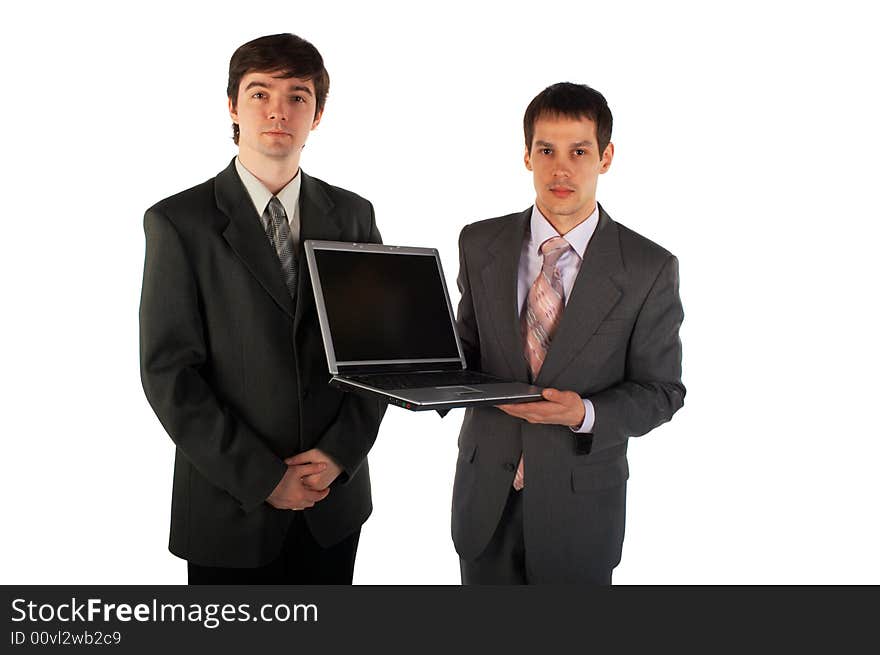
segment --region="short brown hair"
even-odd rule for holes
[[[241,80],[247,74],[251,72],[280,73],[280,77],[284,79],[294,77],[313,81],[316,101],[316,116],[322,112],[329,89],[329,78],[320,53],[311,43],[293,34],[285,33],[260,37],[242,45],[235,51],[230,60],[227,93],[233,108],[237,109],[237,97]],[[239,126],[233,123],[233,140],[237,145],[239,141]]]
[[[603,95],[587,85],[562,82],[547,87],[532,100],[526,110],[523,123],[526,149],[531,152],[536,120],[545,116],[563,117],[577,119],[587,118],[595,123],[597,135],[599,155],[601,157],[610,141],[613,121],[611,112]]]

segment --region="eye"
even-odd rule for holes
[[[552,150],[551,148],[542,148],[541,151],[542,154],[547,155],[551,155],[553,151]]]
[[[584,156],[586,153],[587,152],[583,149],[575,149],[574,152],[577,156]]]
[[[301,95],[295,95],[290,97],[291,102],[301,103],[305,103],[306,99]]]
[[[266,94],[263,92],[257,92],[252,95],[252,98],[258,99],[262,99],[266,97]]]

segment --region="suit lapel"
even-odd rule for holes
[[[296,330],[303,317],[314,304],[314,298],[310,278],[302,244],[308,239],[337,241],[343,238],[343,229],[338,217],[333,211],[334,204],[322,187],[311,177],[300,170],[302,176],[300,195],[300,247],[297,254],[298,280],[297,299],[294,322],[294,330]]]
[[[284,282],[277,256],[267,238],[258,215],[249,196],[235,169],[234,159],[228,167],[215,178],[215,198],[219,209],[229,218],[229,222],[223,232],[223,236],[235,253],[261,285],[280,307],[293,319],[294,313],[294,303]]]
[[[523,352],[523,346],[518,303],[518,269],[526,228],[531,212],[530,208],[506,223],[489,247],[489,260],[481,273],[482,280],[485,290],[485,296],[490,304],[489,315],[497,318],[493,323],[497,338],[509,366],[511,379],[528,380],[528,369]]]
[[[536,382],[538,386],[550,387],[590,340],[600,324],[622,296],[621,286],[612,279],[624,273],[617,226],[600,206],[600,218],[596,231],[588,247],[560,323]]]

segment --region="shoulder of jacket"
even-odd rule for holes
[[[347,189],[330,184],[319,178],[309,175],[310,180],[328,196],[334,203],[339,204],[370,205],[370,201],[358,194]]]
[[[520,216],[521,212],[516,212],[511,214],[482,220],[467,224],[461,231],[461,240],[487,242],[492,240],[504,229],[508,226],[509,222]]]
[[[614,222],[617,227],[622,250],[632,256],[636,256],[643,260],[650,261],[664,262],[673,256],[670,251],[653,241],[629,228],[623,224],[615,220]]]
[[[160,215],[180,229],[205,224],[205,216],[213,216],[217,214],[217,209],[214,190],[216,181],[212,178],[202,183],[163,199],[153,205],[146,211],[145,216]]]

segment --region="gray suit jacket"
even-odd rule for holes
[[[611,570],[620,560],[624,532],[627,438],[644,434],[669,419],[683,404],[685,389],[681,382],[681,345],[678,331],[684,316],[678,290],[678,261],[668,251],[612,220],[600,206],[600,218],[536,385],[574,391],[593,402],[597,416],[591,436],[575,436],[568,427],[530,424],[488,406],[468,409],[461,429],[452,507],[452,532],[457,551],[466,560],[475,559],[484,550],[499,523],[520,454],[524,453],[523,519],[528,568],[542,582],[574,582],[592,577],[591,571]],[[468,225],[461,231],[458,327],[469,367],[521,381],[529,380],[517,307],[517,273],[522,244],[532,208],[523,212]]]
[[[278,555],[293,514],[264,503],[286,470],[283,458],[318,447],[344,468],[327,497],[303,513],[315,540],[327,547],[357,530],[372,511],[367,454],[375,440],[385,404],[329,387],[329,375],[308,271],[302,251],[298,255],[298,291],[294,300],[287,289],[276,254],[265,235],[256,211],[232,163],[209,181],[157,203],[145,214],[146,254],[140,314],[141,377],[146,396],[176,447],[169,550],[194,563],[207,566],[252,567],[268,563]],[[302,173],[300,205],[302,239],[380,242],[371,204],[359,196]]]

